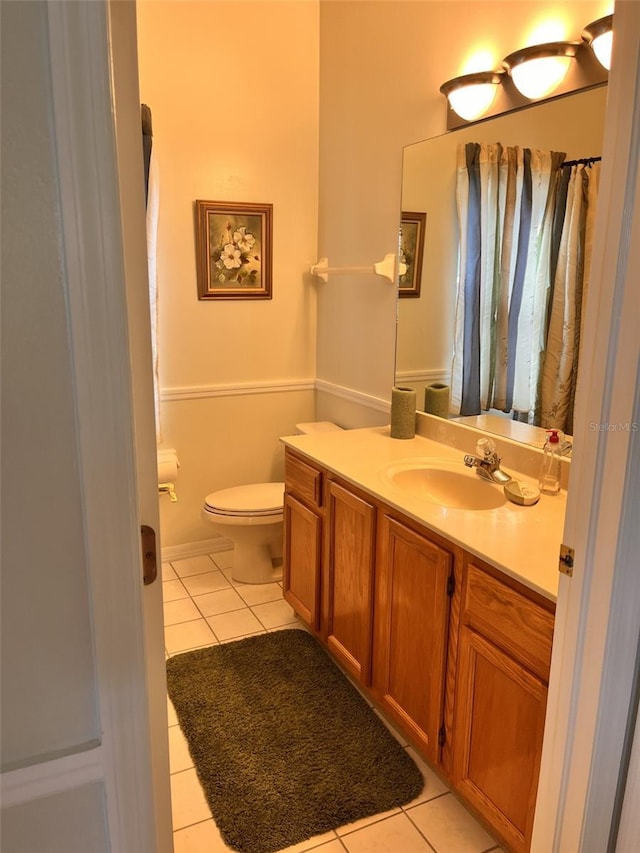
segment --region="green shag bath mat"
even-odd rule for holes
[[[410,802],[421,792],[424,779],[413,761],[312,636],[293,628],[176,655],[167,661],[168,689],[215,822],[227,844],[242,853],[271,853],[351,822]]]

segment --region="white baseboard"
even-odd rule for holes
[[[169,562],[201,555],[220,552],[230,550],[234,547],[231,540],[225,537],[217,537],[210,539],[204,540],[173,546],[166,546],[161,549],[162,562]]]

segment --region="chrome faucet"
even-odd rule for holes
[[[476,456],[468,454],[464,456],[464,461],[465,465],[476,469],[476,473],[481,477],[489,481],[504,485],[512,479],[510,476],[500,469],[500,464],[501,460],[497,453],[494,442],[490,439],[483,438],[478,441],[476,447]]]

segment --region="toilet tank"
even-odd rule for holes
[[[316,434],[335,431],[342,431],[342,428],[332,422],[324,421],[318,422],[309,422],[296,424],[296,430],[298,434]]]

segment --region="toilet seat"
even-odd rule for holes
[[[277,516],[282,516],[284,499],[284,483],[261,483],[232,487],[209,494],[205,499],[204,510],[211,514],[230,518],[269,518]]]

